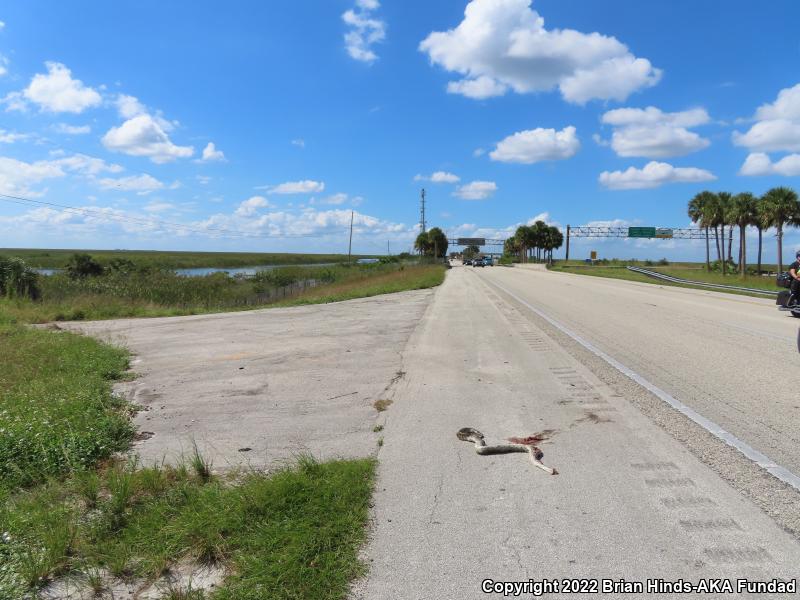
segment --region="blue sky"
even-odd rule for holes
[[[501,0],[445,1],[337,0],[219,3],[46,1],[7,2],[0,11],[0,193],[82,209],[69,213],[47,204],[0,202],[0,246],[293,251],[345,251],[351,210],[355,211],[354,249],[360,253],[407,249],[417,230],[419,187],[428,189],[428,222],[456,235],[500,236],[539,215],[560,226],[602,222],[662,226],[687,226],[686,202],[701,189],[762,192],[775,185],[798,186],[800,171],[800,5],[790,0],[754,2],[592,0]],[[702,249],[685,242],[603,242],[601,255],[701,258]],[[773,256],[772,237],[767,237],[766,256]],[[787,249],[800,243],[792,232]]]

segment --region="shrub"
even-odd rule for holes
[[[65,270],[69,276],[74,279],[99,276],[103,274],[104,270],[103,266],[88,254],[82,254],[76,253],[71,256]]]
[[[39,277],[38,273],[26,265],[23,260],[15,257],[4,258],[0,257],[0,296],[4,296],[8,298],[27,298],[35,300],[40,297]]]

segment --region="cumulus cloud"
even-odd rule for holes
[[[100,173],[117,173],[123,170],[121,166],[82,154],[77,154],[70,156],[62,157],[52,160],[43,160],[29,163],[8,157],[0,157],[0,192],[12,195],[31,197],[37,197],[43,194],[43,190],[35,189],[37,185],[49,179],[61,178],[71,173],[92,179]]]
[[[602,118],[602,122],[614,128],[610,143],[611,147],[619,156],[630,157],[663,158],[681,156],[704,149],[710,145],[709,140],[686,128],[707,124],[710,120],[708,113],[702,108],[670,113],[663,112],[658,108],[650,106],[644,109],[632,108],[624,108],[607,111]],[[599,139],[600,144],[607,143]]]
[[[378,0],[357,0],[355,9],[351,9],[342,14],[342,20],[347,24],[349,28],[344,37],[346,50],[353,59],[363,62],[370,63],[374,62],[378,57],[372,49],[373,45],[384,40],[386,33],[386,25],[384,21],[374,17],[373,12],[380,7]]]
[[[101,103],[102,99],[99,93],[90,87],[85,86],[82,81],[72,78],[71,71],[65,65],[55,62],[46,62],[47,74],[35,74],[29,85],[22,93],[22,97],[16,96],[17,104],[13,105],[18,108],[22,107],[22,98],[37,105],[42,110],[53,112],[61,112],[80,113],[89,108],[97,106]]]
[[[566,101],[582,105],[592,99],[623,101],[635,91],[655,85],[660,80],[661,72],[646,59],[634,56],[625,45],[615,38],[597,33],[585,33],[568,29],[546,29],[543,18],[531,8],[531,0],[472,0],[466,7],[461,24],[447,31],[430,33],[418,48],[428,55],[431,62],[463,77],[448,84],[448,91],[479,99],[506,94],[509,89],[519,93],[546,91],[558,88]]]
[[[273,186],[261,186],[256,189],[267,189],[269,194],[279,194],[283,195],[296,194],[302,194],[319,193],[325,190],[325,183],[312,180],[300,180],[302,181],[286,182]]]
[[[32,189],[32,186],[48,179],[63,177],[65,173],[61,166],[56,161],[40,161],[28,163],[10,157],[0,157],[0,192],[11,195],[24,196],[41,196],[42,192]]]
[[[162,182],[148,174],[137,175],[119,178],[106,178],[98,180],[98,185],[103,189],[109,190],[126,191],[132,191],[142,195],[147,194],[165,187]]]
[[[203,150],[202,155],[202,162],[224,161],[226,160],[223,152],[216,149],[214,142],[209,142]]]
[[[607,188],[621,190],[654,188],[671,183],[689,183],[711,181],[717,178],[709,171],[697,168],[689,168],[675,167],[667,163],[651,161],[641,169],[630,167],[624,171],[602,172],[599,177],[599,182]]]
[[[460,181],[460,177],[452,173],[443,171],[436,171],[429,176],[418,174],[414,177],[414,181],[429,181],[433,183],[456,183]]]
[[[573,125],[560,130],[539,128],[517,132],[500,141],[490,155],[492,161],[529,164],[549,160],[560,160],[569,158],[575,155],[581,146],[576,134],[576,129]]]
[[[67,170],[91,177],[105,172],[112,173],[118,173],[124,170],[122,166],[112,163],[108,163],[102,159],[82,154],[76,154],[71,156],[62,158],[52,161],[52,163]]]
[[[70,135],[80,135],[87,134],[91,132],[91,127],[88,125],[79,126],[75,126],[63,123],[57,123],[53,128],[54,131],[61,134]]]
[[[149,114],[145,113],[130,118],[118,127],[113,127],[102,137],[102,143],[108,150],[134,156],[141,156],[148,157],[153,163],[164,163],[172,161],[178,158],[186,158],[192,156],[194,149],[190,146],[178,146],[171,141],[165,129],[163,120],[155,118]]]
[[[800,151],[800,83],[792,87],[781,90],[775,102],[762,105],[757,110],[755,116],[756,123],[745,133],[733,132],[733,142],[737,145],[743,146],[753,150],[765,152],[782,151],[795,152]]]
[[[148,112],[145,106],[134,96],[123,94],[119,94],[115,101],[116,106],[120,116],[125,119],[130,119]]]
[[[790,154],[785,156],[776,162],[772,162],[769,156],[765,153],[750,153],[746,159],[739,172],[740,175],[751,176],[764,176],[769,175],[792,176],[800,176],[800,154]]]
[[[8,72],[8,66],[9,62],[8,58],[3,55],[0,55],[0,76],[5,76]]]
[[[487,181],[473,181],[469,183],[458,187],[452,195],[465,200],[482,200],[491,196],[497,191],[498,187],[495,182]]]
[[[235,212],[235,216],[246,217],[254,216],[259,208],[266,208],[271,206],[268,200],[261,196],[254,196],[240,203]]]

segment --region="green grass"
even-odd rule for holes
[[[40,323],[65,320],[93,320],[114,318],[172,316],[301,304],[322,303],[435,286],[443,280],[444,268],[439,265],[392,264],[338,265],[311,267],[285,267],[262,273],[252,279],[237,278],[221,273],[200,277],[182,277],[168,271],[136,271],[132,273],[113,273],[81,279],[71,279],[66,275],[40,277],[41,299],[34,301],[22,298],[0,300],[0,318],[25,323]],[[305,288],[312,280],[317,287]]]
[[[55,481],[17,494],[0,509],[0,527],[11,540],[0,544],[0,558],[13,567],[6,577],[6,591],[36,589],[56,576],[85,577],[105,571],[121,579],[153,582],[172,566],[182,561],[223,566],[229,575],[211,597],[215,599],[344,599],[350,581],[365,571],[357,555],[364,538],[375,469],[374,459],[320,463],[303,456],[296,467],[288,467],[267,476],[256,472],[239,474],[236,478],[202,477],[184,466],[135,468],[134,464],[112,464],[64,482]],[[4,590],[0,571],[0,598]]]
[[[411,290],[422,289],[438,286],[443,282],[446,272],[445,268],[440,265],[423,265],[408,267],[377,275],[370,278],[357,278],[317,288],[311,288],[294,299],[282,303],[279,305],[297,305],[333,302]]]
[[[5,324],[0,327],[0,490],[33,484],[48,477],[87,467],[127,446],[131,431],[125,404],[110,393],[110,382],[121,377],[127,368],[127,353],[84,337],[70,334],[57,334]]]
[[[125,259],[133,261],[137,266],[169,269],[210,267],[208,268],[242,267],[266,265],[284,265],[336,263],[348,260],[346,254],[315,254],[267,253],[211,252],[144,251],[126,250],[79,250],[57,249],[0,249],[0,256],[16,256],[22,258],[29,265],[36,268],[64,268],[73,253],[89,253],[103,265],[107,265],[114,259]]]
[[[771,291],[778,291],[774,277],[751,275],[742,277],[737,274],[729,274],[724,276],[718,272],[707,272],[705,266],[694,263],[678,263],[670,266],[645,266],[641,263],[636,265],[657,272],[679,278],[710,283],[746,287]],[[675,283],[661,280],[628,270],[624,265],[597,265],[593,266],[581,263],[571,262],[569,264],[557,263],[550,268],[550,270],[591,276],[612,278],[658,285],[666,285],[696,289],[711,289],[689,284]],[[730,291],[730,293],[748,295],[747,292]],[[765,296],[757,294],[751,294],[760,297]],[[715,290],[724,292],[728,290]]]
[[[111,383],[124,375],[128,360],[125,351],[74,334],[30,329],[7,323],[0,326],[0,584],[0,600],[21,598],[59,577],[81,578],[100,590],[105,584],[102,573],[143,582],[156,580],[177,563],[217,563],[228,573],[223,585],[209,597],[217,599],[344,599],[350,581],[365,570],[357,555],[364,538],[375,468],[374,459],[318,463],[307,456],[271,475],[246,470],[223,476],[213,474],[213,466],[195,450],[181,465],[145,467],[111,457],[113,451],[126,449],[131,435],[128,408],[111,394]],[[175,591],[175,597],[204,598],[204,594]]]

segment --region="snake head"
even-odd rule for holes
[[[457,433],[458,440],[467,441],[483,440],[484,438],[483,434],[477,430],[470,427],[466,427],[459,430]]]

